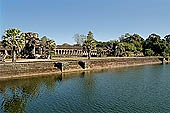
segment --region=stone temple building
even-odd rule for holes
[[[87,52],[85,50],[84,51],[82,46],[78,46],[68,45],[70,46],[57,45],[55,49],[54,48],[55,54],[55,56],[60,57],[64,57],[79,56],[87,56]],[[31,52],[33,56],[39,56],[43,55],[43,44],[42,46],[39,36],[38,38],[38,33],[37,33],[27,32],[29,33],[24,33],[26,38],[26,43],[29,44],[25,46],[29,46],[27,48],[32,50],[32,52]],[[8,56],[12,56],[12,54],[11,49],[7,48],[4,48],[2,45],[1,40],[0,43],[0,54],[7,54]],[[91,52],[91,56],[97,56],[97,50],[92,50]],[[23,52],[23,53],[27,51],[25,50],[21,51]],[[18,50],[15,51],[18,52]]]
[[[72,56],[87,56],[87,52],[85,50],[84,51],[82,46],[67,46],[57,45],[55,52],[55,55],[58,56],[69,56],[67,57]],[[97,56],[97,50],[92,50],[91,52],[91,56]]]

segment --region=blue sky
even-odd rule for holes
[[[0,36],[2,36],[5,29],[12,28],[18,28],[24,32],[35,32],[39,33],[40,38],[45,35],[50,38],[54,39],[58,45],[66,42],[71,44],[75,43],[73,37],[75,33],[83,34],[87,34],[90,30],[94,33],[94,37],[96,40],[105,41],[117,39],[122,35],[128,32],[131,33],[137,33],[146,38],[149,34],[153,33],[157,33],[163,37],[167,34],[170,34],[170,17],[169,8],[170,0],[0,0]]]

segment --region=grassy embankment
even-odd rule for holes
[[[42,61],[62,61],[65,60],[63,61],[70,60],[86,60],[89,58],[85,57],[54,57],[51,59],[17,59],[17,62],[27,62]],[[154,56],[152,57],[91,57],[91,59],[104,59],[119,58],[159,58]],[[12,59],[6,59],[5,62],[12,62]]]

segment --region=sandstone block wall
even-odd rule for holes
[[[30,76],[34,74],[45,73],[57,73],[66,72],[77,71],[92,70],[97,69],[112,68],[120,66],[125,66],[142,65],[147,64],[162,63],[162,61],[158,58],[146,58],[142,57],[144,58],[123,58],[101,59],[91,60],[75,61],[77,60],[69,61],[60,61],[62,62],[57,61],[53,61],[37,62],[27,62],[13,63],[1,62],[0,65],[0,79],[3,78],[8,78],[15,77],[17,74],[17,77],[21,77],[25,75]],[[59,63],[61,65],[55,65]]]

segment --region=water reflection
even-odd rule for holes
[[[166,112],[170,111],[169,104],[170,106],[170,81],[169,71],[170,65],[155,65],[153,66],[147,66],[124,68],[118,68],[114,70],[89,71],[80,73],[65,74],[55,75],[50,75],[42,77],[25,79],[2,81],[0,81],[0,103],[1,107],[0,112],[13,113],[25,112],[38,113],[44,113],[51,112],[49,113],[64,112],[74,113],[87,112],[145,112]]]
[[[79,77],[83,79],[83,81],[78,81],[78,83],[77,84],[83,86],[81,87],[82,91],[79,92],[83,93],[81,95],[82,102],[88,101],[92,101],[93,96],[95,88],[96,83],[95,76],[92,76],[93,73],[94,75],[96,71],[86,71],[86,72],[67,74],[54,75],[50,75],[50,77],[45,76],[43,77],[35,78],[21,79],[2,81],[0,83],[0,100],[1,108],[0,112],[11,113],[18,113],[29,112],[25,110],[28,103],[29,103],[38,97],[41,91],[42,86],[45,85],[45,86],[49,93],[50,92],[54,92],[57,87],[58,89],[60,85],[59,84],[63,81],[65,81],[75,77]],[[111,70],[99,70],[101,71],[97,71],[97,73],[105,72]]]
[[[1,112],[12,113],[19,113],[28,112],[24,109],[26,108],[26,104],[31,101],[38,96],[40,92],[41,86],[43,84],[46,86],[49,91],[53,91],[57,86],[57,82],[58,83],[62,80],[62,76],[60,75],[55,76],[46,77],[36,78],[27,79],[21,80],[23,79],[8,81],[1,81],[0,84],[0,90],[1,102],[0,100],[1,108]]]
[[[1,108],[0,112],[11,113],[19,113],[28,112],[26,109],[27,104],[29,103],[38,97],[40,94],[42,87],[45,86],[49,93],[50,92],[54,92],[56,88],[60,88],[59,87],[62,82],[62,81],[66,81],[72,78],[77,77],[84,79],[83,81],[78,81],[81,83],[77,83],[82,85],[82,98],[85,97],[83,100],[84,101],[91,100],[93,92],[95,85],[95,81],[94,76],[90,76],[92,75],[92,72],[88,71],[87,72],[75,73],[69,74],[51,75],[50,76],[50,77],[47,76],[36,78],[19,79],[13,80],[1,81],[0,84],[0,100]]]

